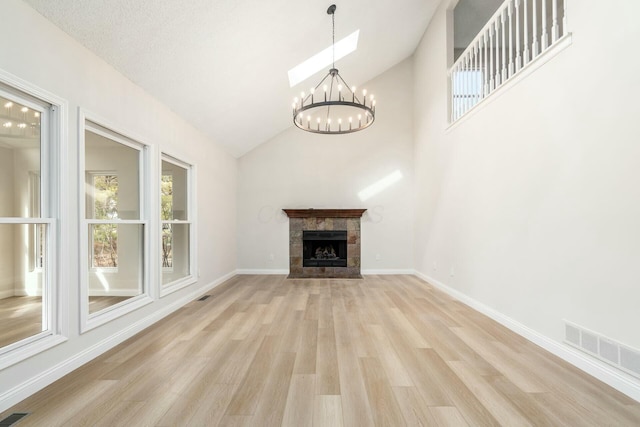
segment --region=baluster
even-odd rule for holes
[[[563,0],[563,8],[562,27],[562,35],[568,34],[567,33],[567,12],[566,14],[567,2],[569,0]]]
[[[456,80],[457,76],[457,66],[452,69],[450,78],[451,86],[451,121],[454,122],[457,118],[457,104],[456,100],[457,88]]]
[[[479,83],[480,56],[480,42],[479,40],[474,49],[475,56],[474,77],[474,105],[480,101],[481,83]]]
[[[495,85],[496,89],[501,83],[500,74],[500,48],[499,43],[500,45],[499,31],[500,21],[499,19],[495,21],[495,38],[496,42],[495,47],[495,58],[496,56],[495,63],[496,64],[495,71],[495,78],[496,82]]]
[[[504,82],[507,78],[507,69],[506,54],[506,50],[507,46],[506,41],[506,10],[503,10],[500,16],[501,21],[502,39],[502,57],[501,61],[502,69],[502,74],[501,81]]]
[[[537,0],[532,0],[532,17],[533,15],[532,24],[532,32],[533,30],[532,39],[533,42],[532,47],[532,59],[536,57],[539,53],[538,33],[537,24]]]
[[[489,93],[489,62],[488,49],[487,36],[487,32],[483,33],[484,49],[484,71],[483,75],[484,85],[483,96],[486,97]]]
[[[469,109],[469,72],[470,56],[469,54],[465,56],[464,67],[465,70],[464,75],[464,113],[466,113]]]
[[[513,29],[514,27],[513,22],[513,18],[512,1],[510,0],[508,4],[508,10],[507,8],[508,13],[509,31],[509,57],[508,76],[511,77],[514,73],[514,57],[513,52],[514,54],[513,37]]]
[[[548,46],[548,42],[547,21],[547,0],[542,0],[542,9],[541,13],[542,17],[542,24],[541,39],[542,37],[541,43],[542,51],[546,50]]]
[[[523,31],[524,36],[524,40],[523,65],[525,65],[529,62],[530,58],[529,45],[529,38],[528,29],[529,25],[528,18],[528,0],[524,0],[523,7],[524,5],[524,33]]]
[[[493,25],[490,25],[489,30],[489,37],[490,41],[489,50],[490,65],[489,72],[489,79],[490,81],[489,92],[492,92],[495,86],[494,85],[495,82],[494,77],[494,69],[493,64],[494,60],[493,47]]]
[[[558,7],[557,0],[552,0],[552,43],[555,43],[559,37],[558,16]]]
[[[515,0],[515,14],[516,20],[515,18],[516,26],[516,53],[515,72],[519,71],[522,65],[521,51],[520,36],[520,0]]]

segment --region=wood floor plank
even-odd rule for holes
[[[276,358],[274,353],[266,351],[262,348],[257,351],[253,360],[247,372],[235,393],[227,409],[227,415],[254,415],[258,402],[260,396],[266,382],[267,374],[270,370]]]
[[[333,326],[328,328],[319,328],[317,342],[316,369],[316,394],[321,395],[336,395],[340,394],[340,384],[335,335]]]
[[[296,353],[279,353],[272,368],[267,374],[265,385],[259,400],[257,406],[254,416],[254,420],[259,420],[260,425],[267,427],[272,426],[280,426],[282,422],[295,361],[296,357]]]
[[[313,411],[313,427],[342,427],[343,425],[342,404],[340,396],[332,395],[317,395],[315,398],[315,403]]]
[[[209,299],[191,302],[155,324],[4,412],[0,419],[13,412],[31,412],[19,425],[74,426],[95,425],[122,426],[215,426],[219,425],[348,426],[399,425],[458,426],[525,425],[640,426],[640,404],[547,352],[414,276],[366,276],[363,280],[319,279],[288,280],[285,276],[237,276],[209,292]]]
[[[312,427],[314,424],[314,407],[316,399],[315,388],[315,374],[293,374],[288,393],[282,424],[283,427]]]
[[[360,358],[361,369],[374,419],[375,426],[400,426],[405,424],[402,414],[381,363],[377,358]]]
[[[318,320],[309,320],[305,318],[302,323],[301,338],[296,358],[294,372],[297,374],[316,374],[317,356]]]
[[[436,421],[428,408],[428,406],[422,397],[417,391],[415,387],[393,387],[393,391],[407,426],[431,426],[436,425]]]
[[[429,409],[435,421],[435,425],[441,427],[468,427],[470,424],[466,421],[462,415],[456,407],[430,407]]]

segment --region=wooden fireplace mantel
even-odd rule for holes
[[[311,208],[309,209],[283,209],[289,218],[361,218],[363,214],[367,209],[315,209]]]

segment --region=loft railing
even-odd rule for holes
[[[451,106],[451,122],[455,122],[482,100],[488,96],[561,39],[566,33],[566,0],[506,0],[455,62],[449,71],[452,101]]]

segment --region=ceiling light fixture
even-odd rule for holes
[[[309,94],[302,92],[300,98],[295,98],[292,105],[293,111],[293,122],[298,128],[310,132],[324,134],[343,134],[355,132],[369,127],[375,121],[375,108],[376,102],[372,94],[367,101],[367,90],[362,90],[362,102],[356,94],[356,88],[348,85],[335,67],[335,18],[336,4],[328,7],[327,14],[332,15],[332,30],[333,64],[327,75],[315,87],[311,89]],[[323,93],[315,93],[321,86]]]

